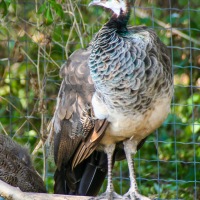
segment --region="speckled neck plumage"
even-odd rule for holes
[[[131,14],[131,10],[130,6],[128,2],[126,2],[126,7],[127,9],[125,13],[123,13],[122,9],[121,12],[119,16],[117,17],[114,13],[108,22],[103,26],[105,26],[112,29],[112,28],[116,29],[117,32],[122,32],[127,31],[127,24],[129,20]]]

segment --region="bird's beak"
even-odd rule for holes
[[[88,6],[99,5],[99,3],[102,1],[100,0],[94,0],[90,2]]]

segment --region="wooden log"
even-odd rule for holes
[[[36,193],[22,192],[19,188],[15,187],[12,186],[0,180],[0,196],[8,200],[89,200],[93,199],[92,197],[84,196],[78,196],[60,195],[54,194],[40,193]]]

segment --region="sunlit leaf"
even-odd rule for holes
[[[53,16],[52,11],[50,7],[51,6],[48,6],[44,13],[44,15],[45,21],[44,21],[46,25],[49,25],[53,23]]]

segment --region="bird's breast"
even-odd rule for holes
[[[144,138],[154,131],[157,128],[161,125],[167,116],[170,110],[170,105],[171,97],[163,96],[164,97],[158,99],[154,101],[150,107],[143,113],[137,112],[127,115],[122,112],[120,113],[112,109],[107,108],[104,104],[98,106],[100,106],[98,112],[95,113],[97,118],[101,111],[100,107],[102,108],[103,114],[103,115],[110,123],[107,129],[103,138],[100,143],[104,145],[109,144],[116,143],[124,140],[129,138],[133,138],[135,140],[139,142]]]

